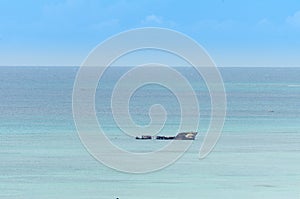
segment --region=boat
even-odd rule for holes
[[[180,133],[176,135],[175,140],[195,140],[197,133],[198,132],[182,132],[184,133]]]
[[[175,136],[157,136],[143,135],[139,137],[140,136],[135,137],[135,139],[142,140],[148,140],[152,139],[161,140],[195,140],[197,133],[198,132],[183,132],[179,133]]]
[[[140,139],[144,140],[148,139],[152,139],[152,136],[148,135],[143,135],[140,137],[137,136],[136,139]]]

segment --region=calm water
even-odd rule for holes
[[[77,135],[72,115],[72,90],[78,67],[0,67],[0,199],[44,199],[61,198],[76,199],[117,198],[123,199],[154,198],[234,198],[293,199],[300,198],[300,68],[220,68],[225,84],[228,102],[227,117],[222,136],[213,152],[203,160],[198,160],[198,152],[204,133],[207,128],[210,114],[210,105],[209,96],[202,80],[191,68],[177,68],[190,82],[197,92],[201,114],[199,135],[187,153],[173,165],[157,172],[136,175],[123,173],[107,168],[92,158],[82,145]],[[96,95],[96,106],[98,119],[113,142],[126,149],[138,152],[152,151],[166,143],[151,141],[142,143],[123,135],[115,125],[110,108],[110,95],[115,82],[129,68],[111,68],[100,82]],[[175,134],[180,118],[180,110],[176,98],[167,89],[154,85],[148,85],[137,91],[130,102],[130,113],[137,124],[144,125],[149,122],[148,109],[152,104],[161,103],[169,114],[162,134]]]

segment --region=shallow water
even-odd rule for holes
[[[198,159],[198,151],[209,122],[210,108],[209,96],[201,78],[191,68],[178,68],[191,82],[198,95],[201,116],[199,134],[190,149],[177,162],[162,170],[146,174],[131,174],[119,172],[109,168],[96,161],[86,150],[78,138],[72,115],[72,93],[77,67],[0,67],[0,76],[0,198],[14,199],[57,198],[83,199],[98,198],[196,198],[257,198],[272,199],[276,198],[293,199],[299,198],[300,190],[300,68],[220,68],[224,80],[228,103],[227,116],[222,135],[213,152],[203,160]],[[125,136],[115,125],[109,106],[111,90],[116,81],[128,68],[111,68],[104,79],[105,84],[100,84],[96,95],[98,119],[102,124],[112,142],[125,149],[137,152],[145,152],[157,149],[163,146],[166,142],[146,141],[138,141]],[[163,88],[152,85],[138,91],[132,99],[131,112],[133,118],[140,126],[149,123],[148,108],[154,103],[161,103],[169,114],[162,134],[172,134],[176,131],[180,117],[178,103],[172,94]]]

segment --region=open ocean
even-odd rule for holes
[[[199,134],[189,150],[175,163],[161,170],[145,174],[131,174],[119,172],[101,164],[90,155],[81,143],[76,131],[72,113],[72,90],[78,67],[0,67],[0,199],[51,199],[55,198],[70,199],[147,199],[159,198],[168,199],[194,198],[209,199],[300,199],[300,68],[219,68],[225,84],[227,99],[227,116],[222,135],[214,150],[204,159],[198,159],[198,151],[209,122],[210,104],[208,92],[200,76],[191,68],[180,67],[176,69],[188,79],[197,93],[201,114]],[[114,122],[110,108],[110,97],[112,88],[116,81],[129,68],[121,67],[111,67],[100,82],[96,95],[96,107],[98,119],[103,125],[108,137],[122,148],[136,152],[146,152],[163,146],[165,141],[138,141],[122,134]],[[134,121],[141,126],[149,123],[148,110],[153,103],[161,103],[168,113],[168,118],[161,134],[168,135],[176,134],[177,125],[180,120],[180,111],[176,98],[167,90],[156,85],[149,85],[137,91],[132,98],[130,112]]]

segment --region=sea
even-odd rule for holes
[[[219,68],[224,84],[227,102],[226,117],[221,136],[211,153],[203,159],[199,159],[199,150],[207,131],[210,121],[212,107],[208,89],[200,74],[192,67],[173,67],[188,80],[197,96],[200,113],[199,125],[197,129],[185,129],[198,132],[197,136],[188,150],[176,161],[170,165],[152,172],[135,174],[119,171],[97,161],[87,150],[78,135],[72,112],[72,95],[74,84],[79,67],[0,67],[0,199],[152,199],[156,198],[169,199],[195,198],[208,199],[300,199],[300,68],[278,67],[223,67]],[[115,84],[131,67],[109,67],[99,82],[95,96],[96,116],[108,139],[122,149],[136,153],[146,153],[163,147],[170,141],[144,140],[137,140],[123,132],[116,123],[111,106],[111,99]],[[128,100],[129,106],[128,112],[136,125],[141,126],[148,125],[151,121],[149,110],[153,104],[161,104],[167,114],[166,120],[158,135],[176,135],[181,121],[180,102],[169,89],[154,83],[140,87]],[[190,116],[189,120],[196,119]]]

